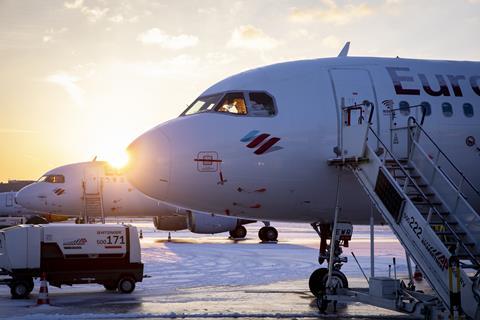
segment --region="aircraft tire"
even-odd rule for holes
[[[309,286],[311,293],[315,295],[316,297],[320,297],[324,295],[326,290],[326,285],[328,278],[328,268],[319,268],[312,273],[309,280]],[[342,272],[337,270],[333,270],[332,274],[334,285],[338,288],[348,288],[348,281],[346,277]]]
[[[278,237],[278,232],[276,229],[276,228],[269,226],[265,226],[260,229],[258,233],[259,239],[263,242],[270,242],[277,241]]]
[[[245,238],[247,234],[247,231],[245,227],[243,226],[238,226],[236,229],[232,230],[229,231],[230,237],[236,239],[238,239]]]

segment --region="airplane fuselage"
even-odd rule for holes
[[[406,147],[406,133],[397,132],[397,137],[392,136],[390,129],[405,126],[410,115],[420,119],[421,107],[409,107],[424,104],[426,112],[424,127],[457,165],[476,186],[480,185],[480,173],[474,170],[480,155],[476,142],[480,137],[480,63],[377,58],[354,58],[349,57],[283,63],[252,70],[228,78],[207,89],[200,97],[243,93],[244,97],[263,91],[272,97],[275,105],[275,115],[263,116],[214,111],[217,107],[195,113],[184,115],[153,128],[131,144],[129,148],[132,160],[128,179],[142,192],[157,199],[182,207],[248,218],[305,222],[330,221],[334,211],[339,169],[327,165],[327,159],[335,157],[334,149],[339,143],[338,138],[341,106],[370,101],[375,105],[373,126],[384,142],[401,157]],[[354,223],[368,223],[370,215],[370,203],[353,176],[346,171],[341,179],[342,217]],[[400,109],[393,118],[383,110],[390,99]],[[480,203],[473,203],[477,209]]]

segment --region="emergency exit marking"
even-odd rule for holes
[[[201,172],[216,172],[218,171],[219,163],[223,162],[218,158],[218,153],[213,151],[207,151],[203,152],[199,152],[197,156],[194,160],[197,164],[197,170]]]

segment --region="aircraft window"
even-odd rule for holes
[[[250,106],[250,114],[254,116],[270,116],[275,114],[275,109],[273,100],[271,96],[263,92],[249,92]]]
[[[473,107],[472,104],[468,103],[464,103],[463,106],[463,111],[465,116],[468,117],[473,117],[474,113]]]
[[[56,183],[64,183],[65,181],[65,179],[63,175],[44,175],[46,176],[42,176],[38,181],[39,182]]]
[[[425,116],[430,116],[431,114],[431,106],[429,102],[423,101],[421,104],[422,111],[425,113]]]
[[[236,114],[243,115],[247,114],[247,109],[243,93],[239,92],[235,93],[230,93],[226,94],[216,109],[216,111]]]
[[[451,117],[453,114],[453,109],[451,104],[447,102],[443,103],[442,104],[442,109],[443,115],[447,117]]]
[[[218,102],[222,96],[224,94],[217,94],[213,95],[201,97],[200,97],[192,103],[182,115],[189,115],[202,112],[211,111]]]
[[[402,115],[407,116],[410,114],[410,106],[408,102],[406,101],[401,101],[399,104],[400,112]]]

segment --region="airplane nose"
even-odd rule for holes
[[[131,184],[141,192],[151,197],[161,200],[166,200],[170,178],[170,164],[171,158],[169,140],[160,128],[155,128],[142,135],[132,142],[127,149],[129,156],[129,164],[127,168],[127,177]]]
[[[31,209],[35,209],[31,207],[34,205],[34,200],[35,200],[33,192],[31,187],[30,186],[26,186],[16,193],[15,199],[16,203],[25,208]]]

